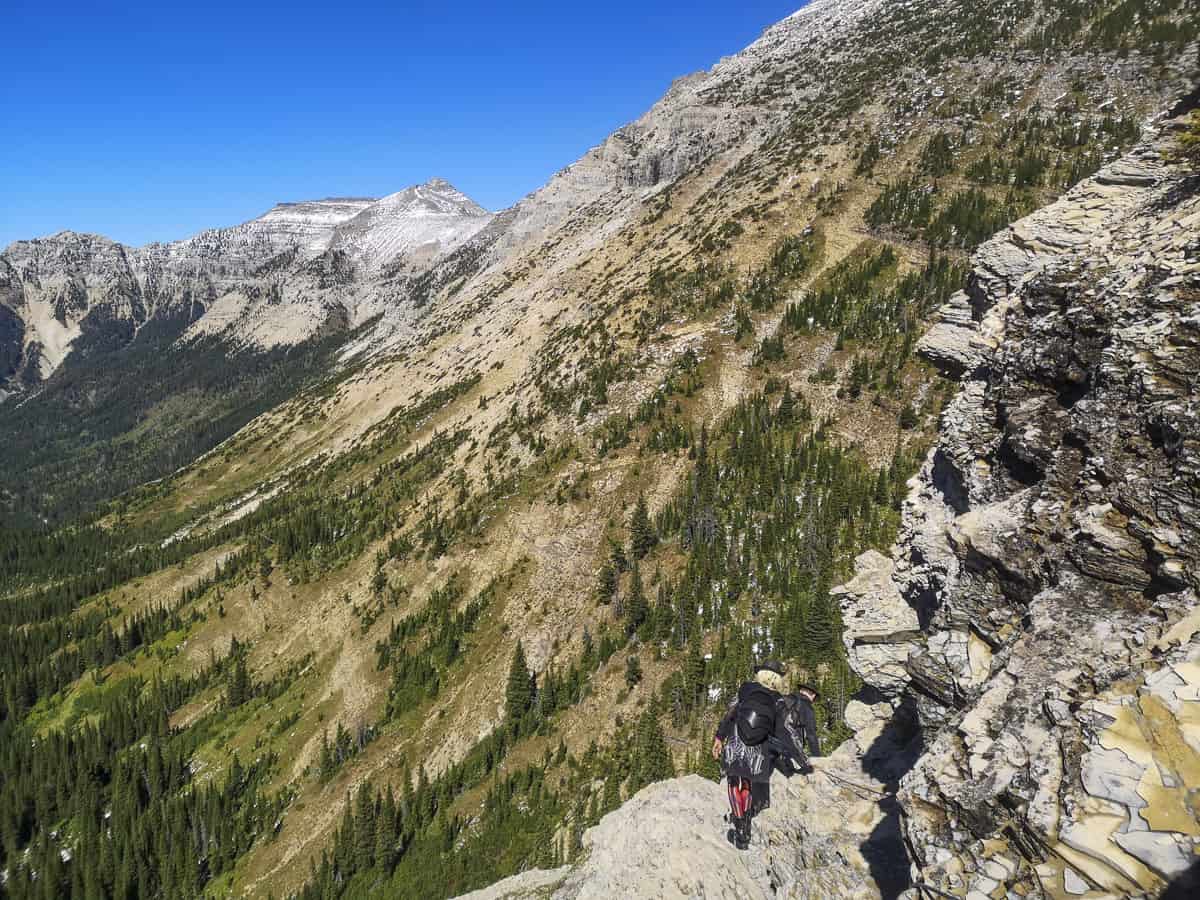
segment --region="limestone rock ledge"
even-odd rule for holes
[[[926,747],[898,790],[917,897],[1153,897],[1170,884],[1199,892],[1200,813],[1200,237],[1200,176],[1171,161],[1168,123],[1135,151],[979,248],[967,290],[954,298],[919,348],[928,359],[963,382],[943,415],[938,442],[912,486],[892,563],[872,553],[860,558],[856,578],[840,590],[851,664],[896,705],[917,709]],[[905,606],[921,626],[887,645],[869,635],[906,620]]]
[[[516,900],[523,897],[580,900],[621,897],[825,900],[832,897],[869,900],[880,897],[879,884],[907,884],[907,864],[900,848],[898,813],[882,809],[872,791],[883,791],[884,785],[861,771],[864,748],[851,739],[827,758],[816,760],[817,773],[785,779],[776,774],[772,786],[772,807],[756,818],[751,848],[744,852],[736,850],[725,840],[725,787],[694,775],[650,785],[585,833],[582,859],[570,867],[525,872],[463,897],[467,900]],[[853,711],[868,742],[889,759],[900,751],[890,744],[879,715],[889,710],[857,703]]]

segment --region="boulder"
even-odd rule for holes
[[[909,654],[920,646],[919,620],[916,612],[903,598],[893,576],[894,565],[891,559],[874,550],[869,550],[856,558],[854,579],[832,591],[840,603],[844,625],[843,639],[853,668],[886,697],[897,698],[907,684],[906,664]]]

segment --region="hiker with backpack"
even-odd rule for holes
[[[786,679],[782,665],[776,661],[766,661],[757,667],[753,680],[742,685],[736,698],[719,724],[714,738],[713,755],[718,759],[727,782],[733,828],[726,834],[731,843],[740,850],[748,849],[753,816],[770,806],[770,775],[775,768],[788,777],[798,773],[808,774],[813,771],[803,748],[806,743],[813,756],[821,755],[812,704],[819,694],[813,689],[803,685],[795,693],[785,697]]]

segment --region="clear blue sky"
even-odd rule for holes
[[[0,106],[5,124],[0,142],[0,244],[65,229],[99,232],[132,244],[183,237],[205,227],[233,224],[259,214],[278,201],[333,196],[383,195],[436,175],[446,178],[490,209],[507,207],[654,102],[677,76],[702,69],[753,41],[765,27],[801,7],[803,0],[610,0],[606,3],[326,2],[308,9],[297,3],[210,0],[202,3],[5,0],[0,68]]]

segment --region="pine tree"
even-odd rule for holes
[[[624,573],[629,567],[629,562],[622,544],[612,541],[610,549],[610,557],[612,565],[618,574]]]
[[[374,859],[375,865],[385,873],[389,873],[394,867],[397,860],[398,832],[397,809],[393,791],[390,787],[379,806],[380,810],[376,825]]]
[[[319,756],[318,767],[318,777],[321,782],[328,782],[336,770],[336,764],[328,738],[328,731],[322,732],[322,743]]]
[[[244,653],[239,653],[236,659],[227,688],[226,703],[228,707],[235,708],[248,700],[251,694],[251,686]]]
[[[705,680],[705,662],[697,636],[689,641],[688,654],[685,662],[684,673],[684,693],[685,709],[689,711],[695,708],[703,699],[706,687]]]
[[[650,520],[647,505],[643,494],[639,496],[630,521],[630,542],[631,552],[635,560],[642,560],[647,554],[658,542],[658,536]]]
[[[674,777],[674,766],[659,723],[651,710],[647,709],[640,717],[635,730],[630,785],[631,793],[653,782]]]
[[[837,622],[832,603],[826,591],[820,591],[810,606],[805,628],[804,649],[809,660],[814,663],[824,661],[832,650],[834,642],[837,638]]]
[[[624,677],[627,687],[631,689],[641,682],[643,676],[639,659],[636,655],[632,655],[627,658],[626,668]]]
[[[791,424],[794,418],[795,412],[795,399],[790,386],[789,382],[785,387],[776,415],[776,421],[783,426],[787,426]]]
[[[601,567],[598,577],[597,595],[600,602],[606,605],[611,602],[617,590],[618,584],[617,574],[615,569],[612,565],[606,564]]]
[[[374,801],[367,782],[363,782],[359,787],[355,803],[354,826],[354,860],[357,871],[365,871],[371,869],[375,863],[374,857],[376,846],[376,815]]]
[[[528,667],[522,643],[518,641],[513,656],[506,688],[506,717],[510,726],[517,727],[531,706],[533,693],[533,679]]]
[[[620,787],[622,782],[616,771],[609,771],[605,781],[600,812],[600,817],[620,807],[621,799]]]
[[[640,628],[647,619],[649,610],[644,588],[640,573],[640,568],[635,560],[631,569],[629,594],[624,606],[624,614],[627,634],[632,635]]]

